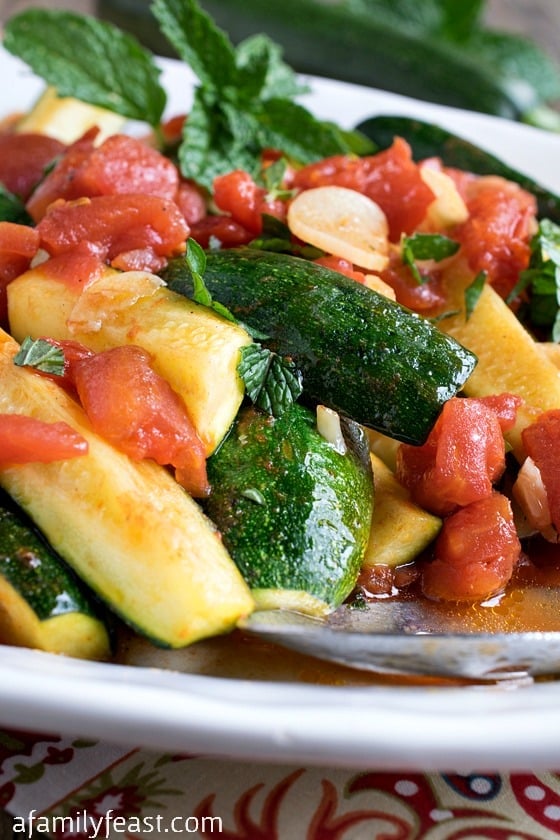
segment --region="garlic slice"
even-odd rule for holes
[[[354,190],[337,186],[323,186],[305,190],[295,197],[289,206],[287,220],[291,233],[303,241],[323,250],[329,254],[346,259],[358,267],[372,271],[381,271],[387,266],[389,246],[387,218],[380,207],[368,197]]]

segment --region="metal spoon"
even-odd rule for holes
[[[560,594],[556,588],[527,589],[512,611],[490,606],[460,613],[437,604],[419,600],[402,601],[380,600],[362,609],[344,607],[321,619],[286,610],[256,611],[239,625],[241,629],[267,640],[302,653],[355,668],[384,674],[426,676],[483,681],[521,680],[534,677],[560,674]]]

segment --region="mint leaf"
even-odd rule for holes
[[[151,10],[159,24],[161,30],[182,60],[188,64],[208,91],[220,92],[237,82],[237,74],[234,48],[228,37],[200,7],[194,0],[155,0],[151,6]]]
[[[249,99],[255,96],[259,96],[264,100],[272,98],[292,98],[308,91],[309,87],[299,81],[296,74],[282,59],[282,51],[281,47],[264,34],[259,34],[246,39],[236,46],[236,62],[238,69],[238,85],[243,91],[243,95]]]
[[[26,62],[34,72],[56,88],[60,96],[74,97],[88,103],[108,109],[128,118],[147,122],[153,126],[159,125],[166,102],[166,94],[159,82],[159,70],[151,54],[140,45],[136,39],[109,23],[88,16],[66,11],[31,8],[9,19],[4,28],[4,45],[6,49]]]
[[[193,300],[199,304],[208,307],[223,317],[232,322],[236,322],[236,319],[230,311],[224,305],[217,301],[214,301],[211,294],[207,288],[203,278],[204,273],[206,269],[206,255],[203,249],[196,240],[189,238],[187,241],[187,248],[185,258],[192,276],[193,282]]]
[[[534,326],[551,328],[553,340],[557,342],[560,338],[559,312],[560,302],[560,226],[548,219],[542,219],[539,224],[538,230],[531,242],[531,256],[528,269],[521,274],[518,282],[508,297],[508,303],[527,288],[531,292],[528,310],[531,322]]]
[[[27,336],[23,341],[19,350],[13,358],[13,362],[18,366],[23,366],[30,367],[43,372],[60,376],[64,375],[65,361],[63,349],[48,341],[41,339],[34,340]]]
[[[465,316],[466,320],[469,320],[477,304],[486,282],[486,273],[482,270],[474,279],[470,285],[466,289],[464,294],[465,306]]]
[[[260,149],[274,148],[303,164],[348,151],[343,135],[330,124],[318,120],[299,104],[286,99],[275,98],[267,100],[255,114],[258,124],[257,142]]]
[[[401,245],[403,263],[409,267],[418,284],[422,284],[426,279],[421,274],[416,264],[416,260],[433,260],[438,262],[455,254],[461,246],[458,242],[441,234],[427,234],[418,233],[403,237]]]
[[[272,351],[257,344],[252,344],[241,348],[241,359],[238,366],[238,372],[244,382],[247,394],[255,405],[273,416],[278,417],[294,403],[302,392],[302,380],[301,375],[293,363],[282,358]]]
[[[27,225],[33,225],[33,222],[27,212],[24,204],[20,198],[10,192],[0,183],[0,221],[4,221]]]

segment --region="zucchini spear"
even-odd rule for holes
[[[0,470],[0,485],[23,508],[58,553],[75,571],[123,620],[156,643],[168,647],[183,647],[194,641],[229,630],[253,608],[250,593],[211,522],[164,468],[148,460],[134,462],[93,433],[81,408],[58,385],[35,372],[12,363],[19,346],[6,332],[0,332],[0,413],[31,415],[45,422],[65,421],[88,441],[89,450],[85,455],[60,461],[3,466]]]

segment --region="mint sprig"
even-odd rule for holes
[[[273,416],[278,417],[294,403],[302,392],[302,376],[293,363],[257,343],[254,343],[241,348],[241,359],[238,365],[238,372],[245,385],[247,395],[255,405]]]
[[[295,74],[282,60],[280,48],[265,35],[254,36],[235,46],[195,0],[155,0],[151,8],[163,32],[180,57],[190,65],[200,81],[178,153],[178,159],[183,175],[209,188],[217,175],[239,168],[248,171],[256,177],[260,167],[260,155],[265,148],[274,147],[303,164],[349,150],[350,144],[344,134],[335,127],[318,120],[293,100],[303,89]]]
[[[26,62],[34,72],[56,88],[60,96],[74,97],[87,103],[108,109],[130,119],[144,121],[155,127],[160,124],[166,101],[166,95],[159,81],[159,70],[150,52],[142,47],[136,39],[110,23],[68,11],[31,8],[11,18],[5,25],[3,42],[6,49]]]
[[[508,303],[526,289],[530,291],[528,313],[532,325],[550,330],[550,336],[553,341],[560,342],[560,226],[548,219],[540,220],[538,229],[531,242],[531,255],[528,269],[522,272],[518,282],[508,297]]]
[[[19,350],[13,358],[13,363],[18,366],[30,367],[42,372],[60,376],[64,375],[65,363],[65,359],[63,349],[44,339],[33,339],[28,336],[22,342]]]

